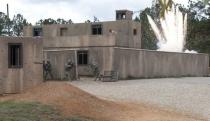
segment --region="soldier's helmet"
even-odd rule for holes
[[[69,58],[67,62],[70,63],[73,61],[70,59]]]
[[[47,64],[50,64],[50,61],[47,60]]]

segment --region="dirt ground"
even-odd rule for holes
[[[66,116],[77,116],[86,117],[94,120],[95,121],[201,121],[201,119],[192,118],[190,116],[174,112],[169,112],[158,108],[143,104],[126,103],[109,101],[100,99],[83,91],[64,82],[47,82],[37,87],[26,92],[21,94],[11,95],[0,97],[0,101],[9,101],[7,100],[15,101],[34,102],[38,102],[54,106]]]

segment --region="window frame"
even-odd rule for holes
[[[103,35],[103,25],[101,24],[92,24],[91,27],[91,34],[94,35]],[[95,30],[95,31],[94,32],[94,30]]]
[[[62,27],[60,28],[60,36],[67,36],[68,33],[68,28],[65,27]],[[66,34],[64,34],[66,32]],[[66,31],[64,32],[64,31]]]
[[[23,68],[23,44],[21,43],[8,43],[8,68],[14,69],[18,69]],[[11,54],[15,51],[16,53],[16,50],[12,50],[12,48],[15,49],[19,48],[18,59],[17,59],[13,60],[12,58],[18,56],[13,54]],[[18,63],[17,62],[13,62],[13,61],[17,61],[18,60]],[[17,63],[16,65],[13,63]],[[19,47],[14,47],[17,46]]]
[[[43,36],[43,28],[41,27],[34,27],[33,30],[33,37],[38,37]],[[37,35],[35,35],[35,31],[38,32],[40,33]]]
[[[85,66],[89,64],[89,59],[88,61],[89,57],[89,52],[86,50],[79,50],[81,51],[77,51],[77,64],[80,66]],[[86,55],[86,60],[85,58]],[[80,60],[81,59],[83,60]]]
[[[120,11],[122,12],[117,12],[116,17],[117,20],[126,20],[126,11]]]
[[[133,30],[133,35],[136,36],[138,31],[137,30],[135,27]]]

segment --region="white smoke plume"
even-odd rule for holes
[[[184,47],[186,42],[187,26],[187,14],[183,14],[179,9],[180,8],[176,7],[173,6],[171,10],[165,12],[165,16],[164,18],[160,18],[160,24],[159,29],[156,23],[155,25],[155,22],[149,15],[147,16],[150,24],[158,40],[158,47],[159,47],[158,51],[178,52],[184,52]],[[191,53],[195,53],[195,51],[186,51],[186,52]]]

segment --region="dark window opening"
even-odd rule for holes
[[[78,65],[87,65],[88,63],[88,51],[78,51],[77,54],[78,61]]]
[[[98,24],[100,25],[92,25],[92,35],[102,35],[102,25]]]
[[[126,15],[124,14],[122,14],[122,19],[126,19]]]
[[[133,31],[133,35],[137,35],[137,29],[134,29]]]
[[[67,36],[67,32],[69,30],[66,28],[60,28],[60,36]]]
[[[22,68],[23,62],[22,48],[22,44],[8,44],[8,60],[9,68]]]
[[[117,17],[116,15],[117,20],[121,20],[126,19],[126,13],[117,13]]]
[[[34,28],[33,31],[33,36],[42,36],[42,28]]]

